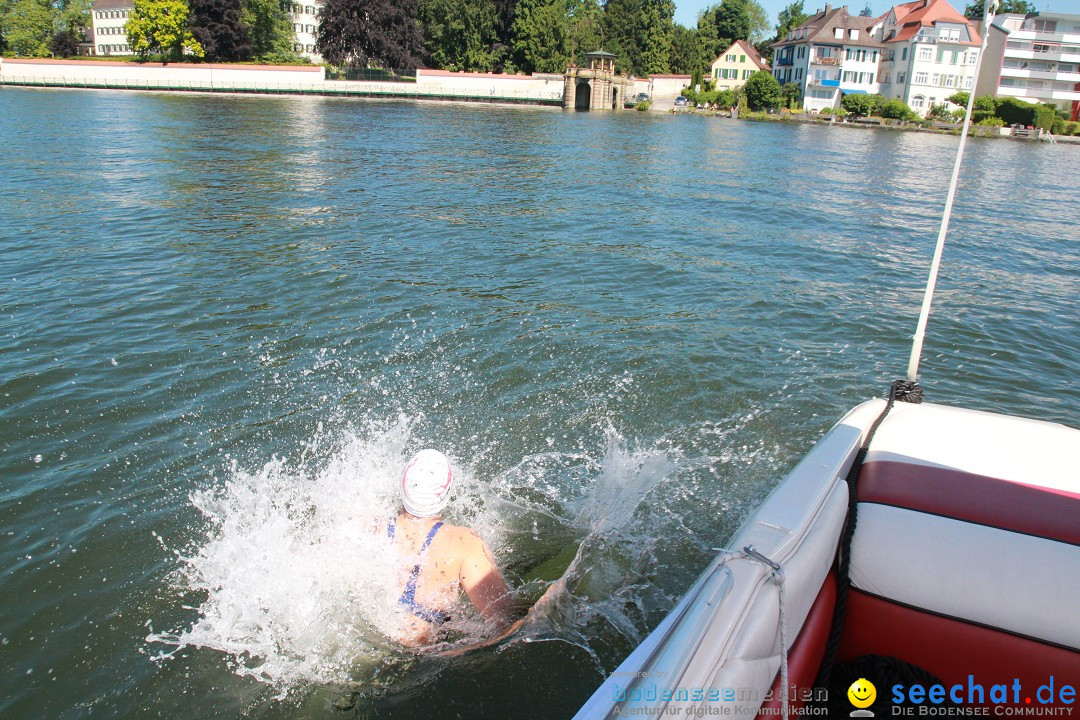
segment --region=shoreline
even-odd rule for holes
[[[960,136],[962,126],[950,127],[925,127],[912,123],[897,123],[824,120],[818,117],[800,113],[779,113],[775,114],[747,112],[736,119],[756,122],[790,124],[802,124],[865,130],[887,130],[897,132],[914,132],[943,135]],[[972,126],[969,130],[969,136],[993,139],[1003,139],[1021,142],[1039,141],[1038,137],[1019,137],[998,132],[1000,128]],[[1080,136],[1053,135],[1056,144],[1080,144]],[[695,110],[676,113],[726,119],[730,119],[717,111],[707,112]]]

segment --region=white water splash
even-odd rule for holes
[[[409,674],[410,653],[390,639],[400,634],[400,561],[384,538],[383,521],[398,511],[397,478],[403,464],[422,442],[413,437],[414,423],[402,418],[346,432],[331,441],[321,430],[297,462],[275,459],[253,472],[234,466],[222,486],[192,494],[191,501],[207,520],[207,536],[189,554],[180,553],[179,586],[200,599],[197,618],[185,630],[149,634],[149,643],[214,649],[228,654],[233,671],[277,687],[282,697],[311,682],[370,686]],[[532,455],[484,484],[476,480],[469,465],[452,457],[457,481],[447,520],[472,526],[486,539],[523,601],[532,601],[549,590],[516,636],[516,640],[564,640],[590,652],[586,626],[600,618],[629,638],[639,637],[640,619],[633,608],[649,603],[642,588],[657,536],[644,499],[687,463],[668,450],[630,451],[616,431],[610,430],[599,456],[551,453]],[[471,612],[456,613],[454,647],[468,646],[492,632]],[[529,569],[569,549],[559,577],[527,578]],[[327,458],[317,468],[306,456]]]

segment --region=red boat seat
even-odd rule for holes
[[[1070,707],[1059,695],[1062,684],[1080,685],[1080,496],[1069,492],[967,473],[947,467],[880,459],[864,464],[859,478],[857,523],[851,551],[851,584],[838,663],[866,654],[893,656],[928,670],[949,686],[968,684],[983,686],[985,706],[993,704],[988,696],[992,685],[1008,685],[1011,706],[1014,680],[1020,680],[1019,705],[1043,706],[1037,691],[1054,680],[1054,706]]]

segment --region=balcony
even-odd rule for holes
[[[779,58],[776,61],[776,65],[781,66],[789,66],[793,65],[793,58],[789,57]]]
[[[811,64],[831,66],[840,66],[840,57],[836,56],[824,57],[816,56],[811,59]]]

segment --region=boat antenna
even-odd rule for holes
[[[912,384],[916,384],[926,327],[936,283],[958,181],[962,158],[971,122],[976,90],[975,86],[988,44],[989,29],[999,5],[999,0],[985,0],[980,51],[976,59],[973,82],[969,95],[962,129],[955,159],[928,280],[924,295],[919,319],[913,341],[907,372],[907,381]]]

